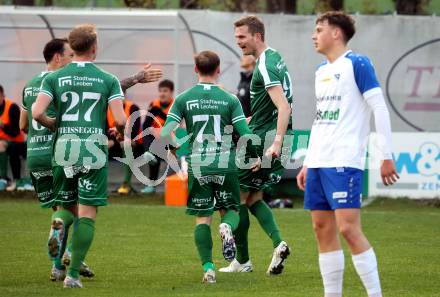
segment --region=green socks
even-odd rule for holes
[[[73,222],[74,220],[74,216],[71,211],[64,209],[63,209],[53,212],[51,219],[53,220],[58,218],[63,220],[64,226],[67,230]]]
[[[243,264],[249,261],[248,240],[248,232],[250,224],[248,210],[246,205],[240,205],[239,216],[240,220],[237,228],[234,232],[236,246],[237,248],[236,258],[239,263]]]
[[[6,178],[7,174],[8,157],[6,152],[1,152],[0,155],[0,178]]]
[[[62,263],[62,256],[64,253],[68,236],[70,226],[71,226],[74,220],[74,216],[69,210],[61,209],[62,210],[58,210],[53,213],[51,219],[53,220],[59,218],[57,219],[62,219],[64,224],[64,234],[62,246],[61,245],[60,257],[55,259],[52,261],[56,268],[60,269],[64,269],[64,265]]]
[[[210,271],[210,269],[215,271],[215,267],[213,263],[211,262],[207,262],[202,265],[203,267],[204,272],[207,272],[209,269]]]
[[[237,228],[239,224],[240,218],[239,213],[236,211],[230,209],[228,210],[227,210],[225,214],[221,219],[221,223],[225,223],[229,225],[230,226],[232,231],[235,231]]]
[[[83,217],[78,219],[77,223],[75,224],[72,236],[72,246],[71,255],[72,253],[71,262],[68,272],[68,275],[74,278],[78,278],[81,262],[84,261],[86,255],[90,247],[94,237],[95,221],[89,218]]]
[[[212,247],[213,245],[210,226],[203,224],[198,224],[195,229],[195,242],[205,273],[209,269],[214,269],[212,258]]]
[[[132,172],[130,168],[127,164],[123,164],[124,177],[124,181],[122,181],[126,184],[130,184],[131,183],[132,173]]]
[[[273,214],[271,210],[264,201],[260,200],[252,205],[249,209],[252,214],[256,217],[260,224],[263,229],[266,233],[272,240],[274,248],[278,246],[282,241],[280,232],[274,218]]]

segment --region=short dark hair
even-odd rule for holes
[[[160,81],[158,85],[158,88],[167,88],[171,90],[172,91],[174,91],[174,85],[173,81],[172,81],[168,79],[163,79],[165,80]]]
[[[46,44],[43,50],[43,55],[46,62],[47,63],[48,63],[53,59],[54,55],[58,53],[58,54],[63,55],[64,53],[65,48],[65,44],[69,42],[68,41],[67,38],[54,38]]]
[[[0,93],[4,95],[4,89],[2,85],[0,85]]]
[[[355,22],[353,18],[345,13],[341,11],[329,11],[319,16],[316,21],[316,24],[321,23],[325,21],[327,21],[329,25],[336,26],[341,29],[344,35],[344,39],[346,43],[354,36],[355,32]]]
[[[213,75],[219,66],[220,64],[220,58],[215,52],[207,50],[209,51],[203,51],[196,55],[194,59],[195,60],[195,64],[197,68],[201,75]]]
[[[92,24],[83,24],[75,27],[70,33],[68,37],[69,42],[70,46],[74,52],[80,55],[88,52],[97,41],[97,37],[96,26]]]
[[[259,33],[263,42],[265,39],[265,28],[264,24],[261,19],[256,16],[252,15],[248,15],[250,16],[245,16],[234,22],[234,26],[236,27],[247,26],[250,33],[253,35],[256,33]]]

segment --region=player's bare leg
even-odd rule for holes
[[[380,282],[377,265],[377,261],[375,253],[363,232],[362,231],[360,215],[360,209],[337,209],[335,212],[337,226],[340,232],[348,244],[352,254],[352,260],[356,270],[361,279],[363,284],[367,291],[369,297],[382,297]]]
[[[319,255],[319,264],[324,287],[324,297],[342,297],[344,266],[344,257],[339,238],[335,215],[334,211],[316,210],[311,211],[313,229],[318,243]]]

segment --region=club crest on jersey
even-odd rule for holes
[[[191,109],[195,108],[199,109],[199,104],[198,100],[189,100],[191,101],[187,101],[186,104],[187,110],[193,110]]]
[[[58,78],[59,86],[60,87],[67,85],[72,86],[72,77],[70,76],[64,76],[66,77],[62,77]]]
[[[334,75],[337,81],[338,80],[340,79],[340,74],[336,74]]]

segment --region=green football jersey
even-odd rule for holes
[[[46,76],[42,84],[40,91],[53,99],[53,103],[57,112],[57,124],[54,143],[53,158],[54,165],[63,166],[85,166],[96,170],[107,165],[108,148],[105,133],[107,108],[110,101],[124,98],[119,81],[115,76],[101,69],[91,62],[73,62],[63,68]]]
[[[216,85],[205,83],[200,83],[185,91],[177,97],[168,114],[167,121],[175,121],[179,123],[183,119],[185,120],[187,132],[192,134],[189,140],[189,155],[187,158],[190,172],[195,172],[196,167],[203,174],[230,172],[236,170],[235,159],[235,147],[232,141],[232,135],[233,125],[238,122],[245,120],[241,105],[237,97],[224,90]]]
[[[268,88],[278,85],[282,86],[285,96],[291,106],[293,98],[292,93],[292,81],[285,63],[280,54],[275,50],[271,48],[267,48],[260,56],[257,60],[250,86],[251,108],[252,117],[249,126],[252,132],[260,136],[264,136],[268,131],[275,130],[277,126],[277,108],[273,103],[267,91]],[[291,122],[291,118],[288,129],[292,129]]]
[[[27,113],[28,120],[27,149],[27,165],[30,170],[50,169],[51,167],[52,148],[53,138],[53,133],[32,118],[32,106],[35,102],[40,89],[41,84],[43,80],[50,72],[42,72],[31,79],[24,87],[22,97],[22,107]],[[55,117],[56,115],[53,104],[51,104],[46,112],[49,117]]]

